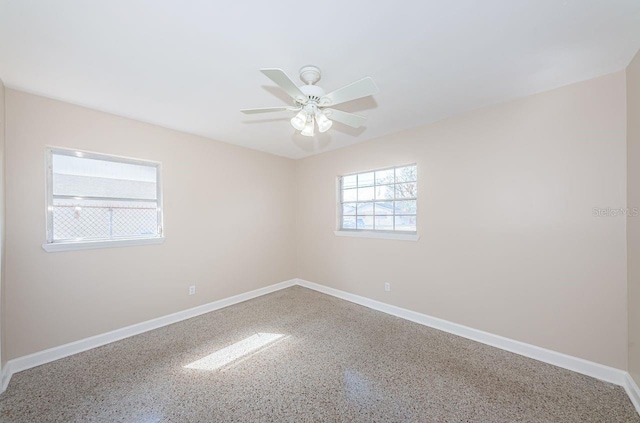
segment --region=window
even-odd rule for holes
[[[162,208],[159,163],[56,148],[47,148],[47,243],[42,247],[49,251],[155,243],[162,241]]]
[[[383,233],[416,234],[417,204],[417,164],[402,166],[348,175],[340,177],[340,196],[339,227],[340,231],[371,231]]]

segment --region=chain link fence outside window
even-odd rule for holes
[[[158,234],[158,216],[156,204],[147,204],[132,206],[113,205],[103,206],[92,205],[86,206],[67,204],[69,205],[53,205],[53,232],[55,240],[94,239],[126,238],[154,236]]]

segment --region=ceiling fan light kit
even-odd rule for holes
[[[299,113],[290,120],[291,125],[297,130],[302,131],[305,126],[307,119],[307,114],[302,109]]]
[[[321,112],[317,111],[316,114],[316,121],[320,132],[323,133],[329,130],[331,127],[333,123],[327,116],[327,115]]]
[[[325,90],[315,84],[321,79],[321,72],[318,67],[309,65],[301,68],[299,72],[299,77],[306,85],[298,87],[281,69],[260,69],[263,73],[287,93],[293,99],[294,105],[290,107],[273,107],[257,109],[245,109],[241,111],[246,114],[251,114],[281,111],[293,111],[298,113],[289,121],[293,128],[301,132],[303,136],[314,136],[316,123],[320,133],[326,132],[333,126],[333,120],[355,128],[361,127],[368,119],[365,117],[329,108],[336,105],[361,98],[376,94],[379,90],[371,77],[367,77],[326,94]]]
[[[314,134],[314,123],[313,118],[309,118],[303,129],[300,133],[304,136],[313,136]]]

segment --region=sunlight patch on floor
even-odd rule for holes
[[[284,337],[284,334],[264,333],[258,333],[217,351],[187,365],[183,368],[203,370],[215,370],[253,353],[262,348]]]

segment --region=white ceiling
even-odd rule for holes
[[[335,149],[488,105],[624,69],[640,46],[640,0],[445,0],[379,1],[373,0],[267,1],[86,0],[0,0],[0,75],[6,86],[203,136],[293,158]],[[330,131],[310,139],[295,133],[287,120],[292,116],[288,112],[249,116],[241,114],[239,109],[282,105],[290,99],[258,70],[265,67],[281,67],[299,84],[297,70],[307,64],[317,65],[324,71],[319,85],[329,91],[365,76],[372,76],[381,90],[376,96],[344,104],[338,108],[370,117],[365,127],[355,130],[336,123]]]

